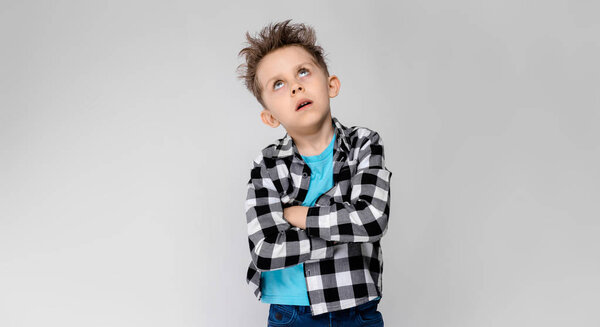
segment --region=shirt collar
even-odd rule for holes
[[[334,131],[336,135],[336,141],[333,149],[340,148],[343,152],[348,153],[350,148],[349,132],[347,127],[341,124],[336,117],[332,117],[332,123],[334,127]],[[276,143],[273,158],[283,158],[291,156],[296,153],[300,156],[296,146],[291,137],[286,131],[286,133],[283,138],[279,139]]]

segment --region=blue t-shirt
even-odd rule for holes
[[[300,264],[282,269],[262,272],[261,277],[261,301],[265,303],[270,303],[290,305],[302,305],[306,306],[310,305],[308,295],[304,271],[304,262]],[[306,198],[302,204],[304,206],[313,206],[320,195],[326,192],[334,186],[333,175],[333,152],[336,135],[334,134],[331,141],[327,148],[320,155],[308,156],[302,156],[302,157],[311,170],[311,174],[309,187]]]

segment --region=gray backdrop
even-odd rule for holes
[[[260,106],[235,76],[245,31],[256,32],[267,23],[288,18],[314,26],[330,63],[330,72],[341,78],[341,94],[331,101],[333,115],[348,126],[359,125],[378,130],[384,141],[388,168],[393,172],[390,226],[383,240],[384,294],[380,307],[387,326],[598,326],[600,298],[599,211],[600,122],[599,5],[591,1],[409,1],[388,2],[310,1],[227,2],[209,5],[196,1],[1,1],[0,19],[0,326],[265,326],[269,305],[258,302],[244,283],[249,257],[243,204],[252,160],[264,146],[283,136],[285,130],[266,127],[259,119]]]

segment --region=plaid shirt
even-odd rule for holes
[[[387,230],[390,202],[390,180],[392,173],[385,167],[383,142],[378,133],[365,127],[354,126],[347,128],[332,116],[332,122],[336,135],[333,154],[334,176],[334,186],[317,199],[314,206],[308,209],[306,226],[304,230],[289,224],[283,217],[283,208],[302,205],[309,189],[311,170],[301,157],[291,137],[286,133],[284,137],[264,148],[254,160],[248,185],[245,207],[251,261],[247,271],[247,282],[257,299],[261,298],[261,271],[276,270],[303,263],[310,307],[313,315],[355,307],[382,295],[382,280],[383,264],[380,240]]]

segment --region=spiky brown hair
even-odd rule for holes
[[[268,54],[274,50],[288,46],[295,45],[300,46],[310,53],[327,76],[329,76],[328,68],[326,63],[323,48],[316,44],[316,34],[314,30],[311,26],[300,23],[294,24],[290,24],[291,18],[284,21],[267,25],[259,32],[258,36],[253,37],[246,31],[246,38],[249,46],[244,48],[238,53],[238,57],[245,55],[245,63],[241,64],[237,67],[238,77],[243,80],[246,87],[256,98],[261,105],[266,108],[262,98],[262,89],[257,78],[257,68],[261,60]]]

